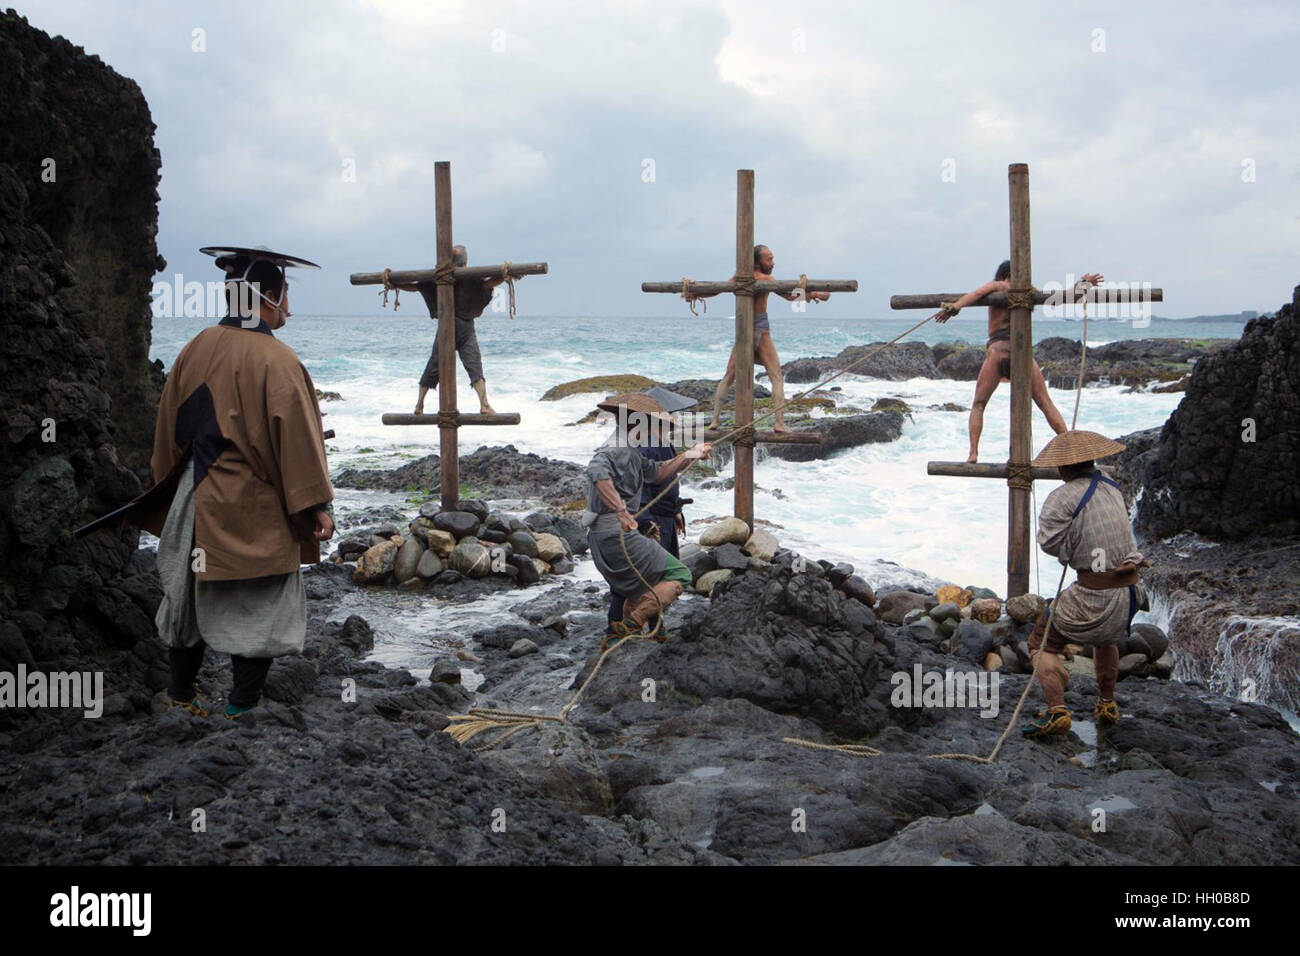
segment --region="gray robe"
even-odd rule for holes
[[[659,581],[665,571],[668,553],[661,545],[634,530],[623,536],[620,544],[621,528],[617,515],[611,511],[595,490],[596,481],[611,479],[616,491],[632,514],[638,508],[643,485],[655,481],[660,463],[646,459],[636,448],[624,445],[607,445],[598,449],[587,467],[588,501],[582,520],[588,531],[588,542],[594,563],[613,591],[624,598],[634,597],[648,589],[641,578],[653,585]]]
[[[1045,500],[1039,516],[1038,541],[1044,551],[1075,569],[1109,571],[1127,562],[1139,563],[1143,557],[1136,549],[1127,509],[1121,492],[1104,482],[1099,483],[1090,501],[1072,522],[1071,516],[1088,488],[1090,477],[1075,478],[1052,491]],[[1128,588],[1097,590],[1085,587],[1076,582],[1062,592],[1051,608],[1051,627],[1069,642],[1098,646],[1117,645],[1129,631],[1130,592]],[[1138,584],[1137,597],[1139,604],[1145,603],[1144,594]]]
[[[160,638],[166,646],[193,647],[201,640],[217,651],[253,658],[275,657],[301,652],[305,642],[306,620],[305,592],[300,571],[248,579],[199,581],[193,572],[194,506],[193,462],[183,470],[159,540],[157,563],[164,594],[155,619]]]

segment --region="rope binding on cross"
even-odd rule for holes
[[[699,314],[696,310],[697,303],[703,306],[704,312],[707,313],[707,300],[695,296],[692,291],[693,280],[683,277],[681,295],[687,303],[692,314],[698,316]]]
[[[1007,466],[1008,470],[1007,484],[1010,488],[1022,490],[1029,490],[1033,488],[1033,466],[1026,462],[1009,461]]]
[[[516,300],[515,279],[510,273],[510,268],[511,264],[509,260],[505,260],[502,265],[501,279],[508,286],[509,308],[509,315],[512,321],[516,316]]]
[[[1006,293],[1007,305],[1009,309],[1025,309],[1032,310],[1035,304],[1034,297],[1041,292],[1031,284],[1027,288],[1011,289]]]
[[[395,313],[400,306],[400,289],[391,283],[391,269],[387,267],[383,269],[382,278],[383,289],[379,293],[382,297],[381,307],[386,308],[388,304],[388,296],[390,289],[394,294],[394,304],[393,306]]]

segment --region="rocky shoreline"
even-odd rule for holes
[[[0,828],[0,858],[6,862],[199,863],[1071,863],[1224,864],[1300,862],[1300,778],[1295,735],[1270,707],[1218,698],[1203,687],[1130,674],[1118,687],[1125,716],[1114,729],[1097,729],[1087,719],[1095,689],[1086,660],[1073,670],[1067,701],[1079,720],[1071,736],[1045,744],[1011,737],[995,766],[932,758],[946,752],[988,753],[1028,678],[1014,668],[998,674],[996,715],[972,698],[965,706],[899,706],[899,675],[989,675],[977,658],[1004,615],[982,624],[976,596],[953,616],[930,595],[898,591],[873,596],[848,569],[787,553],[713,583],[711,598],[691,597],[669,611],[670,642],[635,642],[611,656],[567,722],[523,733],[481,754],[445,735],[446,716],[474,705],[555,713],[595,664],[607,597],[600,585],[563,582],[511,610],[511,620],[464,636],[465,655],[483,679],[472,695],[460,683],[459,663],[436,665],[429,681],[364,659],[375,638],[364,618],[330,616],[340,599],[359,588],[347,568],[324,564],[308,570],[309,643],[304,656],[277,661],[254,721],[201,720],[167,708],[163,694],[136,694],[95,721],[40,712],[0,715],[0,746],[14,756]],[[794,746],[783,739],[871,743],[885,754],[867,759]],[[213,658],[200,674],[200,693],[216,702],[229,679],[229,663]],[[196,809],[203,811],[206,839],[191,831]],[[952,620],[954,640],[935,640]]]
[[[1162,427],[1127,436],[1119,470],[1134,508],[1134,526],[1139,545],[1154,563],[1145,578],[1168,611],[1168,631],[1181,662],[1174,675],[1203,681],[1220,693],[1268,702],[1294,713],[1300,710],[1300,603],[1295,586],[1300,574],[1300,397],[1300,293],[1300,286],[1275,314],[1250,321],[1239,339],[1197,364],[1182,402]]]
[[[1231,340],[1143,339],[1118,341],[1087,349],[1085,384],[1126,385],[1135,390],[1147,388],[1157,391],[1184,391],[1195,363],[1229,345]],[[855,373],[892,381],[918,378],[975,381],[986,353],[982,346],[959,343],[941,343],[932,346],[917,342],[889,345],[855,369]],[[1051,387],[1074,388],[1078,380],[1081,341],[1051,336],[1035,343],[1035,357]],[[848,346],[836,355],[796,359],[781,366],[787,382],[797,384],[816,382],[866,356],[883,343]]]

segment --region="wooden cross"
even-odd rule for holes
[[[742,169],[737,171],[736,270],[732,279],[720,281],[643,282],[642,292],[713,294],[732,292],[735,296],[735,426],[748,429],[735,438],[734,516],[743,519],[753,530],[753,451],[755,443],[819,443],[820,437],[814,433],[757,431],[753,430],[753,295],[762,292],[791,292],[801,287],[804,291],[857,292],[857,280],[753,280],[754,268],[754,171]],[[705,431],[705,440],[713,440],[725,433]]]
[[[1049,301],[1059,302],[1072,293],[1046,292],[1033,288],[1031,278],[1030,211],[1027,163],[1009,165],[1011,291],[985,295],[972,306],[1008,305],[1011,340],[1011,424],[1009,461],[1002,463],[928,462],[927,475],[1006,479],[1009,487],[1007,578],[1007,597],[1025,594],[1029,591],[1030,543],[1030,494],[1033,479],[1059,479],[1057,468],[1031,467],[1031,379],[1033,358],[1032,313],[1034,306]],[[962,293],[897,295],[890,298],[892,309],[942,308],[945,303],[956,300]],[[1163,301],[1162,289],[1144,289],[1124,301],[1144,302]],[[1092,287],[1084,297],[1089,301],[1108,301],[1109,289]]]
[[[350,275],[351,285],[397,285],[435,281],[437,285],[437,335],[439,378],[439,411],[437,415],[388,413],[381,416],[384,425],[439,425],[440,431],[441,506],[446,510],[456,509],[459,496],[458,428],[463,425],[518,425],[521,419],[519,413],[460,413],[457,407],[454,281],[458,278],[516,278],[528,275],[548,274],[548,265],[544,262],[452,267],[453,231],[450,162],[435,162],[436,254],[439,267],[434,269],[357,273]]]

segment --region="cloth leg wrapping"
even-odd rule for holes
[[[1118,676],[1119,648],[1113,645],[1095,647],[1093,651],[1093,663],[1100,697],[1110,700],[1114,699],[1115,688]]]
[[[168,686],[168,693],[172,700],[185,702],[193,699],[196,693],[195,681],[205,655],[206,645],[201,641],[193,647],[185,647],[173,646],[169,648],[170,670],[170,678]]]
[[[271,664],[271,658],[250,658],[232,654],[232,664],[234,675],[232,689],[228,697],[229,703],[239,707],[250,708],[258,704]]]

